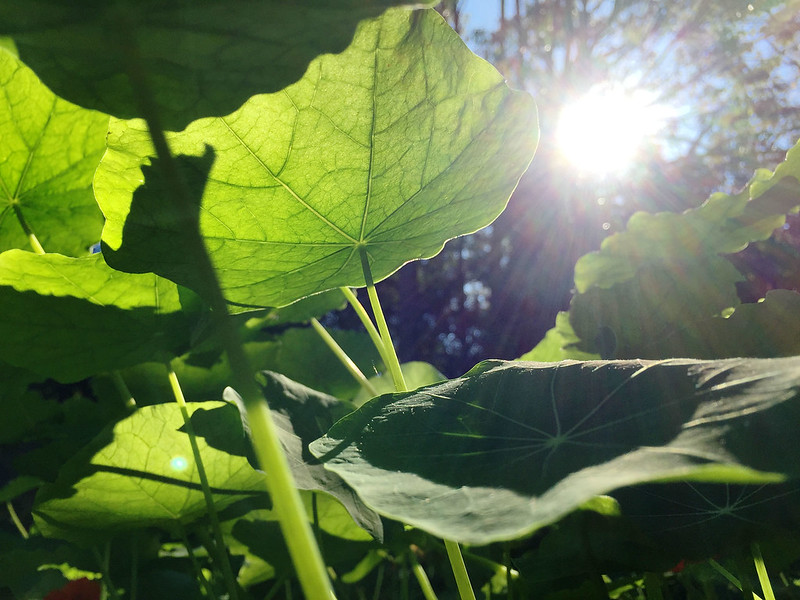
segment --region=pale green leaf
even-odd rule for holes
[[[452,237],[473,232],[491,222],[503,209],[520,176],[531,160],[538,136],[535,107],[529,95],[509,90],[499,72],[471,53],[440,16],[431,11],[415,13],[395,9],[379,19],[362,23],[351,45],[343,54],[317,58],[300,81],[279,93],[252,97],[241,109],[226,117],[198,120],[168,139],[197,215],[187,215],[165,200],[170,193],[142,121],[112,122],[108,150],[95,178],[95,191],[107,221],[103,236],[107,261],[118,269],[137,272],[153,271],[204,294],[212,287],[208,274],[193,265],[202,264],[196,221],[228,302],[241,306],[281,306],[328,288],[364,285],[360,253],[365,252],[376,280],[383,279],[409,260],[433,256]]]
[[[23,220],[47,251],[79,256],[87,254],[89,247],[99,240],[104,220],[92,193],[92,178],[105,149],[108,116],[73,105],[57,97],[38,80],[35,74],[8,52],[0,50],[0,170],[0,251],[15,248],[32,249],[22,224]]]
[[[174,283],[151,274],[133,275],[113,270],[106,265],[101,255],[71,258],[57,254],[38,255],[20,250],[8,250],[0,255],[0,340],[0,359],[14,366],[65,382],[78,380],[103,371],[116,369],[154,359],[166,360],[184,351],[188,345],[195,319],[191,313],[184,312],[178,287]]]

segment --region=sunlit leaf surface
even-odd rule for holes
[[[483,362],[464,377],[409,393],[381,396],[336,424],[325,437],[312,443],[311,450],[353,487],[367,504],[387,516],[398,519],[449,539],[481,544],[517,537],[562,518],[595,496],[619,488],[653,481],[693,479],[720,482],[772,482],[800,475],[800,450],[791,442],[800,410],[796,392],[800,381],[800,359],[693,361],[686,360],[537,363]]]
[[[19,54],[57,94],[76,103],[125,118],[141,116],[143,84],[152,91],[160,118],[167,129],[175,130],[200,117],[226,114],[238,108],[252,94],[277,91],[299,79],[317,54],[342,51],[348,44],[360,19],[375,17],[389,6],[409,4],[406,0],[298,0],[288,3],[281,0],[222,0],[190,1],[128,0],[109,3],[93,0],[66,2],[55,0],[9,0],[0,4],[0,35],[12,35]]]
[[[47,251],[79,256],[87,254],[90,246],[99,240],[103,221],[92,191],[92,178],[105,149],[108,116],[78,107],[58,98],[43,85],[29,69],[9,53],[0,50],[0,171],[0,251],[15,248],[32,249],[21,221],[25,222]]]
[[[151,274],[133,275],[113,270],[104,263],[101,255],[71,258],[56,254],[38,255],[20,250],[10,250],[0,254],[0,338],[0,358],[12,365],[63,381],[75,381],[103,371],[116,369],[156,358],[166,360],[186,350],[196,318],[188,311],[184,311],[178,288],[174,283]]]
[[[537,141],[536,109],[529,95],[509,90],[498,71],[471,53],[437,13],[394,11],[361,25],[352,44],[343,54],[315,59],[301,81],[279,93],[252,97],[241,109],[226,117],[195,121],[183,132],[168,137],[197,216],[185,215],[164,199],[175,195],[161,175],[143,121],[112,122],[108,150],[95,179],[95,191],[107,221],[103,236],[107,260],[116,268],[133,272],[154,271],[203,294],[209,288],[208,275],[194,267],[202,250],[194,232],[195,218],[229,303],[247,306],[281,306],[312,293],[339,286],[364,285],[360,252],[366,252],[376,280],[386,277],[407,261],[437,254],[447,239],[479,229],[497,217],[531,158]]]

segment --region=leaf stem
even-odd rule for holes
[[[311,322],[312,326],[319,335],[340,361],[361,386],[374,397],[379,395],[376,389],[354,362],[339,345],[331,335],[321,324],[316,318],[312,318]]]
[[[35,234],[25,219],[19,204],[15,200],[12,205],[15,214],[33,250],[37,254],[45,254],[46,252]]]
[[[215,595],[213,588],[203,572],[202,568],[195,554],[184,527],[180,522],[176,522],[176,528],[192,565],[198,578],[201,582],[206,592],[206,596],[210,599],[213,599]]]
[[[355,311],[365,328],[372,341],[379,353],[384,364],[387,368],[390,361],[387,357],[384,346],[379,333],[368,314],[366,310],[359,300],[357,296],[350,288],[342,287],[340,289],[345,296],[351,306]]]
[[[412,550],[409,555],[413,572],[422,590],[423,595],[426,600],[438,600],[428,577],[426,573],[414,554]]]
[[[261,392],[255,381],[254,374],[243,348],[239,333],[230,317],[227,304],[211,259],[200,237],[198,220],[179,174],[160,122],[158,108],[143,69],[135,39],[131,35],[125,46],[129,52],[129,65],[128,74],[157,155],[161,163],[172,201],[197,228],[198,248],[202,250],[200,264],[195,265],[199,273],[209,285],[207,300],[218,323],[223,344],[232,372],[232,384],[242,397],[251,430],[251,437],[258,462],[267,475],[267,485],[292,559],[306,597],[318,600],[327,600],[335,597],[322,557],[313,535],[302,500],[294,482],[287,459],[279,440],[277,428]]]
[[[399,392],[408,391],[400,366],[398,358],[393,345],[387,323],[381,307],[373,279],[366,250],[363,246],[359,249],[366,286],[370,302],[380,335],[381,345],[383,348],[382,356],[392,376],[395,385],[395,389]]]
[[[362,246],[360,250],[361,262],[368,294],[380,335],[380,339],[385,353],[384,360],[388,362],[387,366],[393,378],[396,391],[401,392],[409,391],[400,368],[399,360],[393,345],[386,320],[381,307],[370,268],[366,249]],[[462,600],[475,600],[474,594],[459,545],[455,542],[450,540],[443,540],[445,545],[456,580],[460,595]]]
[[[460,596],[464,600],[475,600],[475,596],[469,578],[463,558],[459,546],[456,542],[444,539],[444,543],[455,577]]]
[[[775,596],[770,581],[761,551],[760,546],[756,541],[751,544],[751,552],[753,557],[756,570],[765,600],[775,600]]]
[[[113,370],[111,374],[115,386],[124,400],[126,408],[133,409],[137,406],[135,399],[132,394],[120,372],[117,370]]]
[[[29,533],[22,523],[11,502],[12,501],[6,501],[6,506],[12,521],[24,539],[28,540],[30,536]]]
[[[207,475],[197,441],[196,435],[179,381],[173,369],[168,365],[168,377],[173,394],[179,406],[189,440],[198,474],[213,534],[216,558],[222,571],[231,600],[237,600],[238,596],[237,586],[227,554],[219,520]]]
[[[742,584],[739,579],[723,566],[719,562],[714,559],[710,559],[708,564],[739,590],[744,591]],[[763,599],[753,592],[753,600],[761,600]]]

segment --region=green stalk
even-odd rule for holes
[[[196,575],[202,584],[208,598],[213,599],[215,594],[211,584],[205,576],[188,538],[188,536],[183,526],[178,521],[177,525],[178,533],[183,543]]]
[[[401,392],[408,391],[400,366],[399,362],[378,297],[365,248],[361,246],[360,251],[361,261],[368,293],[386,356],[388,362],[387,366],[392,374],[396,391]],[[459,545],[455,542],[443,539],[457,583],[461,600],[475,600],[474,594]]]
[[[775,596],[772,588],[763,557],[760,549],[760,545],[756,542],[751,543],[751,550],[762,591],[766,600],[775,600]]]
[[[360,254],[365,281],[368,294],[380,336],[379,352],[383,347],[382,357],[393,378],[396,391],[401,392],[408,391],[400,366],[399,361],[392,342],[387,323],[385,319],[375,287],[366,251],[363,245],[360,249]]]
[[[312,326],[317,332],[326,344],[350,373],[366,391],[370,393],[373,397],[379,395],[377,390],[353,361],[339,345],[335,340],[316,318],[312,318],[311,322]]]
[[[203,280],[210,284],[207,299],[217,320],[223,344],[231,369],[233,386],[242,397],[251,430],[251,437],[258,462],[267,475],[267,485],[293,562],[306,597],[316,600],[327,600],[335,597],[326,569],[309,523],[301,497],[294,483],[287,459],[279,440],[277,428],[261,392],[255,381],[254,373],[244,352],[238,331],[229,316],[227,304],[209,255],[199,236],[199,222],[166,140],[155,101],[142,66],[135,40],[131,36],[123,45],[129,52],[129,78],[137,96],[138,105],[146,122],[170,192],[170,198],[197,229],[201,259],[196,266]]]
[[[24,539],[29,539],[29,533],[22,523],[11,502],[12,501],[6,501],[6,506],[12,521]]]
[[[709,559],[709,565],[713,568],[740,591],[744,591],[742,584],[736,576],[734,575],[718,562],[714,559]],[[753,600],[761,600],[763,599],[753,592]]]
[[[112,379],[121,396],[124,398],[126,407],[130,409],[135,409],[137,405],[135,399],[119,371],[116,370],[111,373]]]
[[[351,306],[355,311],[365,328],[372,341],[379,353],[385,365],[389,365],[389,359],[386,355],[385,349],[379,333],[364,307],[358,299],[356,294],[349,288],[345,287],[339,288],[345,296]]]
[[[17,202],[13,202],[12,206],[16,216],[33,250],[37,254],[46,254],[46,252],[33,231],[28,224],[23,215],[21,208]]]
[[[409,555],[412,567],[412,570],[422,590],[424,598],[427,600],[438,600],[429,579],[427,575],[414,554],[410,551]]]
[[[225,544],[207,475],[197,441],[196,436],[181,387],[174,370],[168,366],[168,375],[171,388],[180,409],[189,439],[203,494],[214,538],[215,555],[222,571],[231,600],[237,600],[238,596],[237,584],[225,549]]]

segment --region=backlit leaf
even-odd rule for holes
[[[89,247],[99,240],[104,218],[96,205],[92,189],[92,178],[105,149],[108,116],[73,105],[57,97],[43,85],[29,69],[9,53],[0,50],[0,162],[0,251],[16,248],[31,249],[20,219],[24,220],[46,250],[76,256],[87,255]]]
[[[198,120],[168,139],[197,215],[187,215],[165,200],[173,194],[161,175],[143,121],[113,121],[108,141],[109,149],[95,177],[95,194],[108,221],[103,234],[105,258],[116,268],[136,272],[153,271],[204,294],[210,287],[208,274],[191,265],[202,264],[195,226],[196,221],[229,303],[242,306],[282,306],[310,294],[338,286],[364,286],[360,253],[365,252],[376,280],[383,279],[407,261],[435,255],[449,238],[475,231],[492,221],[501,211],[532,156],[537,140],[536,110],[529,95],[509,90],[498,72],[471,53],[440,16],[431,11],[416,13],[396,10],[360,26],[351,46],[340,55],[319,57],[300,81],[279,93],[252,97],[241,109],[226,117]]]

